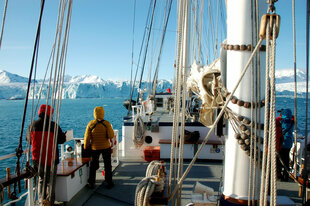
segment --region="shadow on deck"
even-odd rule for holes
[[[95,205],[134,205],[135,191],[137,184],[145,177],[145,173],[148,163],[149,162],[123,162],[121,161],[118,167],[113,171],[113,179],[115,186],[111,189],[107,189],[105,184],[103,182],[102,174],[97,172],[96,189],[83,188],[69,203],[65,204],[69,206],[73,205],[75,206],[82,205],[86,206]],[[182,201],[181,205],[186,205],[191,202],[191,196],[194,185],[197,181],[212,188],[217,192],[219,191],[222,171],[222,162],[217,161],[215,162],[205,161],[207,162],[199,162],[195,164],[185,180],[182,189]],[[298,184],[291,182],[278,182],[278,195],[287,196],[291,198],[297,205],[301,205],[301,198],[298,197]],[[185,170],[189,163],[185,162],[184,165]],[[165,168],[169,169],[168,163]]]

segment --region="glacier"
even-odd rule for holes
[[[91,75],[81,75],[72,77],[66,74],[63,89],[62,98],[65,99],[92,98],[129,98],[131,81],[120,81],[104,80],[100,77]],[[0,70],[0,99],[6,99],[10,100],[15,99],[25,99],[27,87],[28,78],[13,74],[4,70]],[[292,96],[294,93],[294,73],[292,69],[282,69],[276,71],[276,92],[277,96]],[[306,86],[306,75],[303,70],[297,69],[297,90],[298,96],[305,96]],[[43,80],[38,80],[32,83],[32,89],[30,89],[29,98],[39,99],[40,89]],[[172,80],[158,80],[156,91],[159,92],[164,92],[173,85]],[[47,98],[48,86],[45,81],[40,98]],[[147,88],[149,83],[143,80],[141,88]],[[135,89],[133,96],[135,97],[137,93]]]
[[[65,99],[92,98],[109,98],[113,97],[122,98],[129,98],[130,92],[130,81],[120,81],[104,80],[98,76],[86,75],[77,76],[73,77],[66,75],[63,87],[62,98]],[[28,78],[22,77],[18,75],[10,73],[4,70],[0,70],[0,99],[7,99],[11,100],[16,99],[24,99],[26,95]],[[42,85],[43,80],[37,80],[32,86],[29,93],[29,98],[34,99],[42,98],[43,99],[47,97],[48,91],[48,85],[47,81],[43,86],[42,91],[40,97],[40,88]],[[158,80],[157,88],[157,92],[165,92],[168,88],[172,88],[172,80]],[[140,88],[146,88],[149,83],[145,81],[143,81]],[[135,89],[133,96],[135,97],[137,93]]]

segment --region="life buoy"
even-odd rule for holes
[[[115,137],[111,139],[110,140],[111,150],[111,154],[112,154],[114,149],[116,148],[117,142]]]
[[[145,101],[144,100],[143,105],[145,109],[146,112],[147,110],[147,101]]]

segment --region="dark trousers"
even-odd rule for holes
[[[51,172],[51,166],[47,166],[47,168],[44,175],[44,165],[41,165],[39,173],[38,171],[39,167],[39,166],[38,162],[34,161],[33,160],[34,169],[38,172],[39,180],[38,181],[38,191],[39,197],[37,198],[41,199],[43,195],[43,200],[46,199],[47,199],[50,201],[51,205],[54,205],[55,197],[56,175],[57,171],[57,165],[55,165],[55,171],[52,175]]]
[[[99,167],[99,157],[101,153],[104,161],[105,180],[108,184],[112,184],[112,175],[111,156],[111,148],[106,148],[108,149],[98,150],[93,150],[90,164],[90,174],[88,182],[91,184],[95,184],[96,176],[96,171]]]
[[[280,156],[283,162],[285,167],[289,170],[289,157],[290,149],[282,148],[279,153]],[[279,168],[278,171],[283,174],[281,174],[281,179],[285,181],[287,181],[289,177],[289,175],[285,169],[282,165],[281,163],[278,164]]]

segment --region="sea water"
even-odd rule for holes
[[[127,113],[127,111],[122,104],[125,99],[117,98],[111,98],[107,99],[66,99],[62,100],[61,105],[59,125],[64,132],[72,129],[75,138],[83,138],[86,127],[89,121],[94,120],[93,111],[96,106],[103,106],[105,110],[105,115],[104,119],[108,120],[112,124],[113,128],[119,130],[119,134],[121,137],[122,119]],[[25,102],[24,100],[0,100],[0,156],[14,153],[19,143],[21,131]],[[37,111],[32,116],[32,114],[37,104],[35,101],[32,109],[32,100],[29,100],[25,120],[22,140],[23,150],[27,147],[26,136],[27,129],[31,121],[31,115],[34,119],[38,119]],[[6,168],[11,167],[11,174],[14,173],[17,157],[13,157],[0,162],[0,178],[4,178],[6,175]],[[22,168],[24,168],[25,162],[24,155],[21,160]],[[23,200],[17,203],[16,205],[24,205],[25,199],[24,197]],[[24,185],[24,181],[21,181],[22,191],[25,192]],[[46,104],[46,100],[42,100],[38,104]],[[4,203],[8,201],[7,195],[6,200]],[[72,140],[71,142],[73,146]]]
[[[73,129],[74,137],[80,138],[84,137],[85,128],[90,120],[94,119],[93,114],[93,109],[97,106],[103,106],[105,110],[105,119],[109,121],[113,126],[113,128],[118,130],[121,137],[122,118],[127,114],[127,110],[122,105],[124,99],[120,98],[109,98],[107,99],[66,99],[62,100],[60,115],[60,121],[59,123],[63,131]],[[20,136],[25,102],[24,100],[0,100],[0,156],[14,153],[18,145]],[[306,104],[306,98],[297,98],[297,104],[298,108],[297,113],[297,120],[298,122],[297,131],[299,135],[304,136],[305,134]],[[294,115],[294,99],[289,97],[278,97],[276,107],[277,110],[284,108],[290,108]],[[27,128],[31,121],[31,111],[36,109],[32,109],[32,100],[30,100],[28,104],[22,140],[24,150],[26,146],[26,139],[25,139]],[[11,167],[12,173],[14,170],[14,166],[16,162],[16,157],[14,157],[0,162],[0,179],[6,176],[5,167]],[[310,130],[310,123],[308,120],[308,130]],[[42,100],[39,105],[47,102]],[[35,114],[33,118],[37,119],[37,114]]]
[[[79,138],[83,138],[86,127],[89,121],[94,119],[93,111],[96,106],[103,106],[105,110],[105,115],[104,119],[108,120],[113,125],[113,129],[118,129],[121,137],[122,118],[127,114],[127,111],[122,104],[125,99],[115,98],[110,98],[108,99],[66,99],[62,100],[59,124],[63,131],[69,130],[73,130],[74,137]],[[0,100],[0,156],[14,153],[19,143],[25,101],[21,100]],[[28,103],[28,104],[22,141],[24,150],[26,147],[26,135],[27,129],[31,121],[31,111],[36,109],[32,109],[32,99]],[[9,166],[11,167],[15,165],[16,158],[11,158],[0,162],[0,178],[6,177],[5,168]],[[33,118],[38,119],[37,111]],[[47,103],[42,100],[40,104]]]

